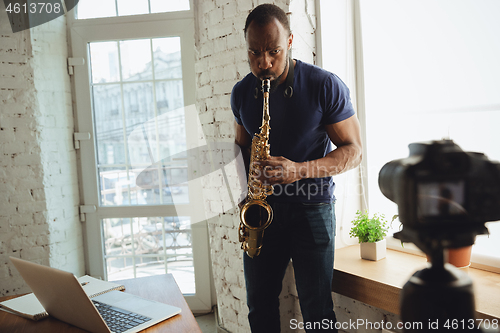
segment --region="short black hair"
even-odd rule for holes
[[[244,30],[245,38],[247,33],[248,28],[252,21],[253,21],[260,26],[263,26],[269,23],[275,18],[280,22],[286,31],[291,34],[290,24],[287,16],[285,12],[279,7],[273,4],[261,4],[252,10],[247,17]]]

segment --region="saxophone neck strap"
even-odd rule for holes
[[[284,97],[289,98],[291,98],[293,94],[294,68],[294,63],[292,58],[289,58],[289,63],[287,76],[285,82]],[[260,80],[259,79],[257,86],[255,87],[254,94],[254,98],[257,99],[261,90],[262,85]]]
[[[287,77],[285,82],[285,86],[284,95],[287,98],[291,98],[293,94],[293,90],[294,72],[294,63],[292,58],[289,58],[289,67]]]

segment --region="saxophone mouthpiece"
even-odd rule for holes
[[[270,78],[266,78],[262,80],[262,89],[263,93],[265,93],[270,91]]]

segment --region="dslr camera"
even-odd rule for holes
[[[465,152],[451,140],[443,140],[421,143],[413,143],[409,145],[409,157],[388,162],[381,170],[379,176],[379,185],[383,194],[398,205],[399,219],[403,226],[402,230],[393,236],[405,242],[413,242],[427,254],[433,246],[448,248],[463,247],[474,243],[476,235],[488,233],[484,222],[500,220],[500,163],[491,162],[483,153]]]

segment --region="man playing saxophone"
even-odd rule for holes
[[[253,333],[280,332],[279,297],[286,268],[291,258],[293,265],[297,289],[304,323],[320,323],[325,320],[331,323],[336,321],[331,294],[333,270],[335,225],[333,183],[332,176],[356,167],[361,161],[361,141],[359,124],[350,100],[349,90],[337,76],[317,67],[289,57],[293,39],[287,16],[279,7],[269,4],[257,6],[248,16],[245,25],[245,36],[251,72],[234,86],[231,96],[231,105],[235,118],[235,142],[247,153],[252,143],[252,138],[259,130],[262,123],[262,80],[270,78],[269,110],[270,116],[270,131],[269,135],[270,157],[266,160],[257,162],[262,172],[257,176],[261,183],[274,186],[274,193],[266,198],[272,208],[273,221],[266,229],[260,254],[252,258],[244,254],[244,265],[250,325]]]

